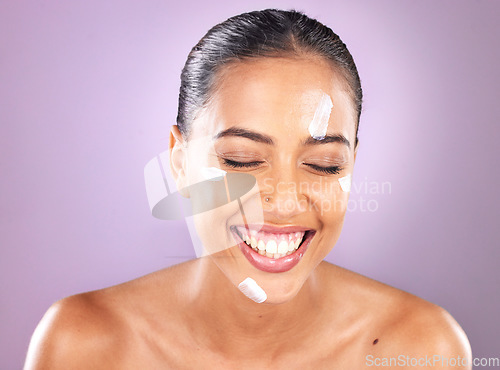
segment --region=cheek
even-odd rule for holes
[[[314,217],[319,221],[320,225],[319,243],[321,247],[317,252],[321,260],[324,259],[336,243],[340,236],[343,225],[348,203],[349,193],[342,191],[337,178],[324,182],[322,187],[317,186],[309,195],[311,201],[315,204],[314,211]]]
[[[208,184],[204,192],[196,191],[191,197],[191,203],[193,207],[202,205],[204,211],[194,213],[194,222],[197,233],[205,249],[205,253],[212,254],[236,246],[238,242],[230,229],[231,226],[238,225],[243,225],[246,223],[255,223],[259,224],[263,223],[263,214],[258,185],[254,182],[251,188],[238,198],[230,198],[235,195],[235,187],[241,186],[244,189],[248,189],[249,183],[243,183],[242,178],[238,177],[239,181],[235,178],[234,174],[228,174],[225,180],[214,182],[205,180],[203,184]],[[240,174],[246,176],[244,181],[248,180],[249,175]],[[217,198],[223,198],[216,202]]]
[[[228,228],[227,221],[229,218],[234,219],[237,214],[237,205],[235,208],[235,201],[218,208],[194,215],[194,226],[195,224],[197,234],[201,241],[204,254],[214,254],[237,245]]]
[[[186,162],[186,170],[188,183],[191,185],[198,183],[207,179],[207,169],[212,168],[220,168],[219,162],[213,154],[215,151],[212,140],[208,137],[190,139],[187,151]]]
[[[317,216],[321,224],[321,226],[318,253],[320,260],[324,259],[336,244],[340,236],[343,226],[348,203],[349,193],[342,191],[336,179],[332,186],[333,190],[313,193],[317,206]]]
[[[315,206],[314,208],[319,214],[324,223],[337,222],[343,219],[347,208],[349,193],[342,190],[337,177],[336,178],[314,182],[310,184],[309,189],[308,197]]]

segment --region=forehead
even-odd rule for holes
[[[219,71],[209,105],[209,120],[204,119],[198,128],[193,127],[196,131],[203,130],[205,135],[235,125],[265,125],[269,131],[274,127],[293,126],[304,125],[311,120],[322,96],[326,93],[330,96],[334,106],[330,119],[332,126],[337,126],[337,131],[344,131],[347,136],[351,136],[347,128],[351,126],[354,132],[355,120],[354,106],[349,96],[347,84],[341,75],[332,68],[331,64],[322,58],[257,58],[229,64]]]

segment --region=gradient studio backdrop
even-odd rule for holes
[[[498,96],[500,55],[498,46],[500,1],[309,1],[255,1],[250,3],[229,1],[112,1],[2,1],[0,7],[0,175],[1,228],[0,233],[0,369],[19,369],[23,363],[30,336],[46,309],[55,301],[68,295],[110,286],[195,257],[184,221],[162,222],[150,216],[142,171],[147,161],[167,148],[169,126],[175,122],[180,72],[189,50],[212,25],[244,11],[273,7],[296,8],[326,23],[343,38],[356,59],[366,96],[360,130],[360,144],[354,176],[353,210],[348,213],[343,235],[327,260],[417,295],[445,307],[467,331],[475,357],[500,357],[500,271],[500,247],[497,238],[499,214],[498,127],[500,115]]]

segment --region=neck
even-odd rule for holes
[[[193,330],[200,331],[203,335],[205,345],[218,352],[243,355],[247,351],[250,356],[261,355],[274,355],[282,349],[285,341],[293,339],[295,343],[298,339],[306,337],[306,333],[314,332],[312,329],[321,316],[320,311],[324,306],[321,302],[322,296],[320,279],[315,270],[310,276],[296,296],[286,303],[277,304],[255,303],[241,293],[209,258],[200,258],[197,262],[196,271],[197,277],[191,281],[191,295],[190,320]]]

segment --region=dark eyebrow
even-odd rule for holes
[[[214,140],[224,137],[231,136],[242,137],[247,138],[254,141],[271,145],[275,142],[268,136],[249,130],[242,128],[233,127],[228,129],[227,129],[220,132],[213,137]]]
[[[325,135],[323,139],[315,139],[314,137],[310,137],[303,142],[303,145],[318,145],[330,143],[335,142],[345,144],[349,149],[350,147],[350,143],[348,139],[344,136],[341,134],[333,134],[329,135]]]

